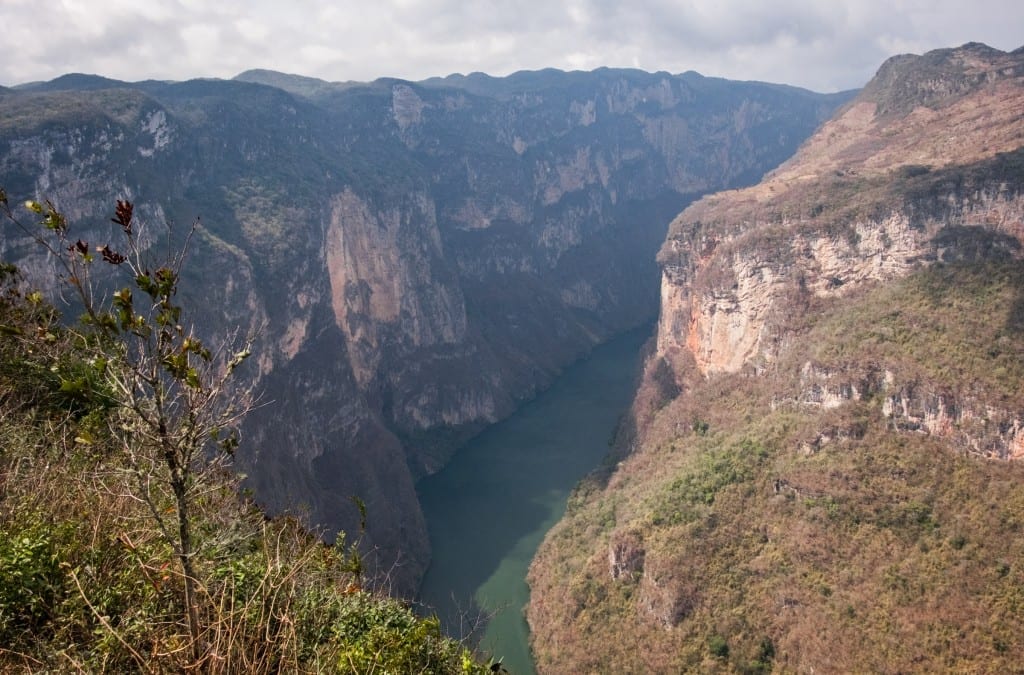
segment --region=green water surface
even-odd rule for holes
[[[479,629],[470,637],[480,638],[479,649],[500,659],[512,675],[529,675],[534,669],[528,646],[528,629],[522,612],[530,596],[525,580],[528,567],[544,535],[563,514],[568,493],[583,476],[598,465],[609,449],[608,445],[620,416],[627,409],[634,391],[640,348],[652,331],[648,324],[594,350],[591,356],[566,370],[550,388],[507,419],[486,430],[459,450],[444,470],[419,482],[418,490],[429,530],[433,558],[421,590],[421,601],[427,609],[436,611],[451,634],[467,636],[481,612],[490,617],[481,636]]]

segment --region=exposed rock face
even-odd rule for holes
[[[673,572],[665,571],[659,572],[646,568],[641,580],[637,603],[639,612],[662,628],[671,628],[675,626],[692,611],[699,599],[699,592],[694,586],[673,577]]]
[[[918,204],[895,205],[893,212],[879,219],[854,220],[843,234],[821,229],[813,219],[753,220],[750,231],[711,245],[701,242],[705,250],[695,251],[693,241],[671,238],[663,250],[662,318],[659,324],[659,352],[667,357],[684,348],[692,353],[702,373],[736,372],[747,363],[771,358],[774,348],[767,333],[773,318],[796,291],[820,297],[841,296],[867,284],[897,279],[928,262],[1019,255],[1024,235],[1024,203],[1018,187],[1010,193],[1000,179],[989,192],[939,195],[936,201],[949,204],[942,217],[914,216],[922,210]]]
[[[1024,107],[1024,62],[1021,58],[970,45],[960,49],[916,57],[900,57],[882,67],[878,77],[854,102],[813,136],[794,158],[755,187],[708,197],[686,210],[674,223],[659,258],[663,267],[662,306],[657,348],[658,356],[677,364],[685,351],[703,375],[736,372],[749,365],[761,371],[774,361],[785,340],[784,327],[797,307],[813,298],[840,298],[868,285],[895,280],[934,262],[962,262],[1020,258],[1024,249],[1024,199],[1019,168],[1021,123],[1018,111]],[[880,380],[869,383],[836,380],[806,389],[804,399],[830,408],[873,391],[887,395],[885,410],[899,427],[959,439],[957,446],[976,453],[1003,458],[1018,458],[1020,443],[1016,430],[1024,413],[999,410],[987,404],[955,401],[951,394],[914,395],[928,386],[896,380],[888,370]],[[923,80],[920,105],[893,107],[892,88],[920,77],[921,59],[931,68],[957,73],[949,87]],[[956,148],[943,143],[953,129],[959,140]]]
[[[1020,256],[1024,235],[1024,197],[1015,153],[1021,145],[1019,111],[1024,103],[1024,62],[1018,54],[1004,54],[978,44],[916,57],[898,57],[887,63],[860,96],[814,135],[792,159],[753,188],[710,196],[689,208],[674,223],[659,257],[663,270],[662,311],[658,335],[658,354],[672,361],[681,350],[691,352],[702,374],[736,372],[747,364],[764,365],[778,348],[771,333],[773,322],[784,320],[794,294],[828,297],[842,296],[868,284],[896,279],[931,262]],[[922,79],[922,69],[944,74],[936,80]],[[906,89],[919,98],[893,97]],[[955,146],[945,142],[955,136]]]
[[[608,563],[610,576],[614,580],[634,580],[643,572],[645,553],[640,536],[633,532],[627,532],[614,537],[609,547]]]
[[[1024,446],[1024,414],[1003,409],[976,396],[960,396],[950,391],[937,391],[935,386],[901,378],[891,370],[872,368],[867,373],[838,369],[822,368],[808,361],[801,370],[799,394],[794,401],[800,405],[834,409],[852,401],[861,401],[876,397],[881,400],[881,414],[890,420],[894,428],[903,431],[913,431],[945,439],[957,450],[984,457],[1008,460],[1021,459]],[[815,440],[814,449],[831,440],[828,434]],[[776,400],[773,405],[782,405],[788,402]]]
[[[326,240],[327,269],[331,287],[331,301],[336,323],[345,335],[349,350],[349,361],[360,385],[366,387],[379,373],[387,334],[398,332],[408,349],[424,349],[459,343],[466,339],[467,320],[461,290],[445,268],[440,236],[429,199],[423,194],[411,195],[405,202],[373,208],[349,189],[332,200]],[[413,246],[402,245],[402,241],[413,242]]]
[[[239,461],[261,501],[273,510],[307,509],[310,520],[333,531],[357,528],[359,513],[348,497],[359,495],[370,508],[366,546],[378,552],[398,591],[412,589],[427,559],[425,532],[413,489],[414,478],[439,469],[459,442],[508,413],[596,343],[650,318],[656,310],[658,274],[653,259],[670,217],[703,192],[752,182],[783,160],[846,96],[821,96],[793,88],[607,69],[593,73],[525,72],[504,80],[475,75],[414,83],[391,80],[344,86],[261,71],[245,74],[246,81],[124,84],[65,78],[0,98],[0,176],[12,198],[52,198],[93,242],[107,239],[107,211],[115,197],[135,200],[137,213],[156,231],[166,220],[179,227],[201,215],[203,223],[185,289],[199,309],[201,325],[262,329],[255,371],[267,405],[249,419]],[[46,264],[26,238],[5,231],[0,248],[28,268]]]
[[[1019,413],[1013,413],[976,401],[964,400],[954,396],[926,391],[922,392],[911,385],[903,385],[895,392],[885,396],[882,406],[882,413],[892,419],[897,428],[904,430],[918,431],[950,440],[954,445],[981,456],[1012,460],[1024,458],[1024,424]]]

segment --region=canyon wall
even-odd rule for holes
[[[982,264],[988,261],[1020,259],[1024,242],[1024,198],[1020,181],[1022,59],[977,45],[956,51],[888,62],[860,96],[806,142],[797,155],[755,187],[710,196],[678,216],[658,257],[662,267],[661,313],[655,355],[669,363],[692,363],[702,377],[748,369],[767,373],[790,346],[796,317],[808,306],[840,300],[866,288],[900,279],[932,264]],[[981,441],[969,441],[966,446],[990,448],[989,454],[1005,458],[1020,444],[1013,436],[996,449]],[[894,383],[895,374],[887,371],[873,391],[913,390],[915,383]],[[947,89],[921,78],[920,69],[933,69],[959,85]],[[892,100],[893,87],[907,94],[898,107]]]

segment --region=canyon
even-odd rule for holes
[[[198,222],[180,294],[197,313],[197,326],[214,342],[233,330],[258,336],[249,375],[263,394],[259,409],[247,419],[236,464],[260,503],[271,512],[294,512],[330,540],[340,531],[359,544],[397,594],[412,595],[430,557],[414,481],[439,469],[462,442],[510,413],[598,343],[652,318],[657,311],[658,269],[654,260],[671,218],[701,194],[751,184],[788,157],[850,94],[823,95],[780,85],[731,82],[697,75],[603,69],[592,72],[527,71],[499,79],[475,73],[415,82],[330,83],[265,71],[249,71],[232,80],[122,82],[80,73],[0,91],[0,177],[11,200],[48,199],[69,216],[82,240],[105,241],[114,199],[130,199],[152,250],[180,245],[191,223]],[[0,241],[0,257],[18,263],[32,281],[45,279],[51,263],[25,234],[7,226]]]
[[[333,83],[268,71],[248,71],[231,80],[121,82],[82,73],[0,90],[0,185],[12,201],[49,200],[73,222],[74,236],[95,244],[109,240],[114,200],[133,201],[141,239],[155,258],[189,244],[180,298],[211,345],[227,344],[233,334],[256,336],[254,354],[244,370],[263,397],[245,423],[235,468],[266,512],[294,514],[325,538],[355,542],[379,585],[413,598],[431,556],[416,483],[442,469],[459,447],[521,406],[597,345],[657,317],[634,400],[603,462],[570,493],[564,515],[542,542],[529,572],[531,644],[538,672],[854,672],[1013,671],[1024,654],[1024,542],[1024,269],[1024,48],[1008,53],[971,42],[958,48],[892,57],[862,91],[823,95],[780,85],[627,70],[520,72],[500,79],[477,73],[412,82]],[[28,234],[6,223],[0,234],[0,259],[17,263],[31,285],[55,278],[53,262]],[[47,287],[71,323],[77,310]]]

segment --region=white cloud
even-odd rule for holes
[[[479,70],[502,76],[515,70],[544,68],[588,69],[604,65],[671,71],[697,70],[707,75],[786,82],[824,91],[863,85],[887,56],[980,41],[1005,50],[1021,46],[1024,4],[1016,0],[977,0],[971,4],[948,0],[635,0],[627,4],[615,0],[397,0],[323,2],[319,0],[223,0],[217,3],[193,0],[0,0],[0,23],[5,29],[0,49],[0,83],[9,84],[54,77],[67,72],[91,72],[126,80],[232,76],[245,69],[261,67],[337,80],[367,80],[386,75],[411,79]]]

